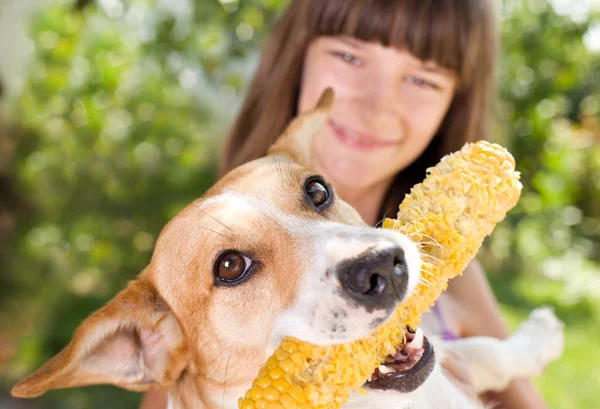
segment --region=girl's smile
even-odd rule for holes
[[[371,151],[389,147],[400,143],[396,141],[389,141],[367,133],[356,131],[348,127],[343,126],[331,119],[327,123],[339,141],[347,146],[358,150]]]

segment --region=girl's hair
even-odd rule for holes
[[[485,138],[490,129],[491,96],[495,88],[495,67],[497,44],[493,0],[292,0],[291,5],[277,23],[265,49],[257,71],[226,143],[220,172],[224,173],[237,166],[265,155],[268,149],[296,114],[304,59],[309,42],[317,36],[347,35],[366,41],[377,41],[384,45],[404,49],[424,61],[432,60],[441,66],[453,70],[458,76],[458,86],[450,107],[431,144],[416,161],[397,175],[380,208],[380,219],[389,210],[394,218],[399,205],[412,186],[422,181],[428,167],[433,166],[446,154],[458,150],[467,142]]]

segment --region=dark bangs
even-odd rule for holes
[[[476,55],[485,36],[485,31],[482,25],[486,23],[485,7],[480,6],[481,0],[303,0],[311,4],[307,15],[306,30],[313,35],[346,35],[366,41],[377,41],[384,45],[404,49],[424,61],[432,61],[443,67],[454,71],[462,82],[472,77],[477,59]]]

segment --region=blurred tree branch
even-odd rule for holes
[[[92,4],[93,4],[93,0],[76,0],[76,1],[73,7],[75,11],[81,11],[83,10]]]

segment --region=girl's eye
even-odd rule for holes
[[[363,60],[359,57],[357,57],[352,54],[348,52],[334,52],[333,54],[348,63],[354,65],[358,65],[362,64]]]
[[[421,77],[417,76],[408,76],[406,79],[408,82],[418,86],[435,89],[435,90],[439,90],[440,88],[438,85],[432,82],[428,81]]]

